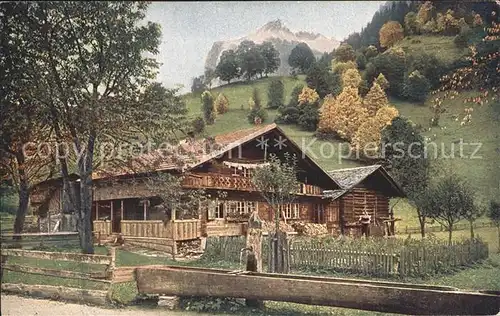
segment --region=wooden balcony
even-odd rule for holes
[[[160,220],[125,220],[121,221],[121,232],[123,236],[158,238],[169,238],[178,241],[195,239],[201,236],[201,227],[200,220],[195,219],[193,220],[180,220],[170,221],[165,223]]]
[[[232,190],[251,191],[257,191],[250,178],[246,178],[241,176],[235,176],[215,174],[189,174],[186,175],[182,184],[184,187],[191,188],[207,188],[227,190],[228,189]],[[307,195],[322,196],[322,188],[313,185],[300,183],[297,194],[302,195]]]

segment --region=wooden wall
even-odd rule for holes
[[[380,219],[382,217],[389,217],[389,198],[376,191],[360,187],[356,187],[344,195],[340,198],[341,208],[343,215],[344,224],[350,224],[357,223],[360,215],[364,214],[365,208],[367,212],[371,217],[375,224],[381,225],[382,223]]]

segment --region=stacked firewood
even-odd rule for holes
[[[300,222],[296,222],[292,224],[292,226],[296,232],[300,235],[315,237],[327,236],[328,235],[328,231],[326,225],[322,224],[310,223]]]
[[[186,241],[178,242],[177,247],[177,256],[182,257],[195,257],[200,256],[203,252],[201,249],[201,240],[193,240],[191,241]]]
[[[274,232],[275,230],[275,222],[271,221],[263,221],[262,224],[262,228],[263,232]],[[294,230],[292,226],[282,221],[280,221],[279,226],[281,231],[288,232],[294,232]]]

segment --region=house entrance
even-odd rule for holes
[[[111,217],[112,219],[112,224],[111,222],[112,229],[112,233],[121,233],[121,223],[123,211],[123,205],[122,201],[118,200],[111,201],[112,204],[111,211],[113,213]]]

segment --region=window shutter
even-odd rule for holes
[[[216,201],[210,201],[208,204],[208,220],[215,219],[216,215],[215,213],[216,209]]]

